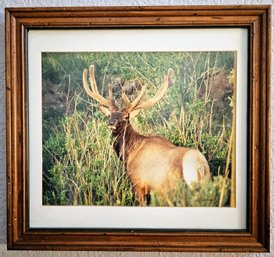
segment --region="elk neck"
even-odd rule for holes
[[[134,130],[128,120],[125,124],[125,125],[118,135],[116,137],[114,144],[114,149],[117,155],[120,159],[121,160],[125,162],[126,165],[130,153],[134,151],[141,143],[145,137],[135,131]]]

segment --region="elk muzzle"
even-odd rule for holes
[[[112,117],[110,117],[108,121],[109,128],[112,130],[116,130],[116,128],[117,130],[118,120]]]

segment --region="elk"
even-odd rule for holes
[[[164,97],[168,88],[172,83],[172,69],[168,70],[167,76],[164,76],[164,82],[154,97],[148,100],[142,102],[147,87],[143,86],[138,96],[131,102],[123,90],[121,94],[121,98],[124,104],[124,108],[118,108],[114,100],[111,86],[109,86],[109,95],[108,99],[99,94],[96,83],[94,73],[94,67],[92,64],[89,69],[89,78],[90,86],[87,80],[88,74],[87,68],[83,72],[83,86],[88,96],[99,102],[99,110],[108,117],[108,124],[114,138],[115,138],[114,149],[118,156],[124,163],[127,173],[131,180],[136,199],[140,205],[145,205],[149,204],[149,196],[153,193],[162,195],[169,191],[175,184],[179,180],[184,180],[189,187],[194,182],[210,181],[211,177],[209,167],[206,159],[200,151],[191,148],[175,146],[165,138],[158,136],[148,136],[142,135],[136,132],[131,125],[129,119],[138,115],[141,110],[152,107]]]

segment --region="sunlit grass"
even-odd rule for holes
[[[218,54],[210,67],[210,53],[204,54],[204,59],[198,53],[190,55],[180,55],[189,65],[187,71],[182,71],[181,65],[172,63],[177,83],[169,89],[164,99],[150,109],[142,111],[137,118],[131,120],[132,127],[141,134],[162,136],[177,146],[184,146],[198,149],[205,155],[210,167],[212,180],[209,184],[195,185],[190,189],[183,181],[176,182],[173,189],[164,195],[151,195],[151,206],[230,206],[231,180],[231,159],[233,147],[232,126],[232,100],[229,94],[223,101],[227,102],[225,110],[217,109],[215,103],[210,96],[212,74],[217,70]],[[97,110],[97,103],[87,98],[78,80],[69,79],[69,83],[74,83],[75,91],[72,90],[73,86],[69,84],[66,97],[66,110],[57,112],[53,107],[43,111],[43,205],[77,205],[132,206],[139,205],[135,200],[130,179],[121,160],[119,160],[113,148],[114,139],[107,125],[106,118]],[[122,71],[128,70],[126,76],[131,77],[135,74],[150,85],[147,95],[151,98],[158,88],[152,83],[155,69],[149,66],[145,66],[143,71],[138,70],[138,65],[133,62],[129,65],[125,58],[121,60],[121,65],[113,65],[115,72],[120,66]],[[46,63],[45,67],[47,76],[55,75],[51,69],[61,66],[56,66],[59,55],[50,57],[55,66],[51,68],[51,63]],[[109,80],[105,74],[111,73],[106,66],[100,76],[103,82]],[[91,64],[89,57],[78,56],[77,62],[84,61]],[[82,69],[78,62],[77,79],[81,75]],[[161,78],[157,77],[154,81],[161,83]],[[165,62],[166,55],[161,62],[168,66]],[[107,86],[102,82],[102,89]],[[197,62],[203,60],[199,67]],[[71,59],[66,56],[66,62]],[[151,59],[147,58],[146,63]]]

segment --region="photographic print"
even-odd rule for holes
[[[171,51],[167,52],[42,52],[42,125],[43,205],[132,206],[199,207],[236,207],[235,145],[235,129],[236,55],[236,51]]]

